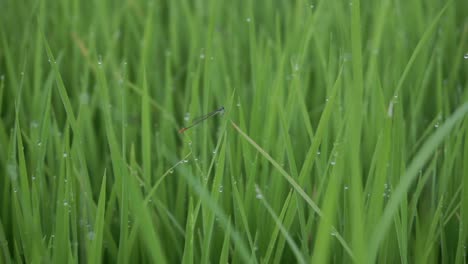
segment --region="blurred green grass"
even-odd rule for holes
[[[467,112],[468,22],[466,1],[302,1],[161,1],[124,0],[120,1],[21,1],[5,0],[0,3],[0,118],[0,251],[1,263],[210,263],[304,263],[465,263],[468,224],[468,135]],[[223,105],[227,111],[181,134],[177,130]]]

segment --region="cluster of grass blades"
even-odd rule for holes
[[[93,1],[24,1],[6,0],[0,3],[0,258],[0,263],[423,263],[466,263],[468,228],[468,32],[468,1],[367,1],[213,1],[151,0]]]

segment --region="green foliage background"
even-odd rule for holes
[[[468,232],[468,74],[468,2],[463,0],[295,1],[138,0],[98,1],[2,0],[0,6],[0,263],[304,263],[465,263]],[[227,111],[180,135],[177,130],[190,124],[194,118],[224,106]]]

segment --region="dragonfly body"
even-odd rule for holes
[[[223,114],[225,110],[223,106],[218,109],[214,111],[202,116],[195,119],[194,120],[191,125],[188,126],[180,129],[178,132],[180,133],[184,133],[187,130],[197,125],[203,121],[209,118],[218,114]]]

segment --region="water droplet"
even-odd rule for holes
[[[337,233],[333,231],[333,232],[330,233],[331,236],[336,236],[337,234]]]
[[[465,54],[464,55],[464,59],[468,59],[468,53],[467,53]]]
[[[344,62],[351,61],[352,59],[352,54],[350,53],[344,53],[342,57]]]
[[[79,98],[80,104],[85,105],[89,104],[89,99],[90,101],[89,94],[84,92],[80,94]]]
[[[310,8],[313,9],[314,7],[313,3],[312,5],[311,3]]]
[[[23,76],[24,76],[24,72],[20,72],[20,75]]]
[[[317,151],[317,155],[320,155],[322,153],[319,151]]]
[[[15,187],[13,191],[15,192],[13,193],[17,193],[17,191],[18,191]]]
[[[63,154],[64,159],[65,158],[69,157],[68,156],[68,155],[65,151]]]
[[[69,206],[68,201],[65,200],[63,203],[64,206],[68,206],[68,204]]]
[[[336,161],[332,161],[330,162],[331,166],[335,166],[336,165]]]
[[[114,37],[116,40],[120,38],[121,36],[121,32],[122,31],[118,30],[114,33]]]
[[[349,188],[349,187],[345,185],[344,188],[344,190],[348,190]]]
[[[294,66],[294,71],[297,71],[295,72],[299,71],[299,65],[296,63]]]
[[[218,192],[222,193],[223,191],[223,185],[220,185],[218,189]]]
[[[251,18],[247,18],[246,21],[248,23],[252,22],[251,21]]]
[[[200,54],[200,59],[203,59],[201,60],[205,59],[205,54],[201,53],[203,54]]]
[[[389,104],[389,106],[387,112],[387,116],[391,118],[393,115],[393,109],[394,103],[392,100]]]
[[[33,176],[31,178],[33,181],[37,179],[35,178],[37,177]]]
[[[87,236],[88,240],[94,240],[95,238],[95,233],[93,231],[89,231],[91,232],[88,232]]]
[[[184,121],[188,122],[190,118],[190,113],[187,112],[184,117]]]
[[[186,159],[185,159],[181,161],[184,163],[188,163],[190,161]]]
[[[100,65],[101,67],[102,63],[102,55],[99,55],[98,58],[98,65]]]
[[[438,122],[433,126],[436,128],[440,127],[439,126],[439,123]]]
[[[17,168],[15,164],[10,163],[10,164],[7,165],[7,169],[8,173],[9,176],[12,181],[16,181],[17,177],[18,177]]]
[[[216,150],[215,150],[211,153],[216,154]]]
[[[42,142],[40,140],[37,144],[38,147],[41,147],[42,146]]]
[[[259,200],[263,199],[263,195],[260,189],[257,185],[255,185],[256,197],[256,199],[260,199]]]
[[[329,102],[329,98],[325,98],[327,99],[324,101]]]
[[[173,168],[172,170],[171,168],[169,171],[170,174],[173,174],[174,172]]]
[[[237,103],[237,107],[240,107],[242,105],[239,103]]]

